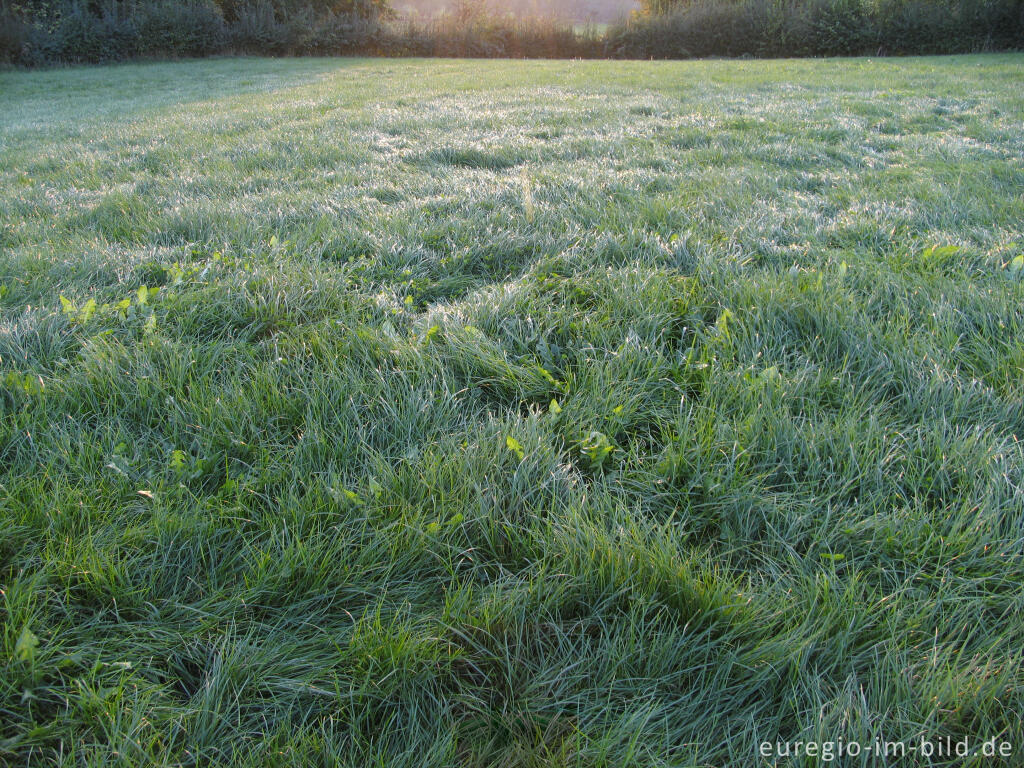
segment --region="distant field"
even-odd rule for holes
[[[692,766],[819,765],[819,759],[760,758],[762,741],[1009,740],[1011,760],[844,758],[833,765],[1020,765],[1024,757],[1024,444],[1024,55],[933,59],[654,63],[373,60],[223,60],[0,74],[0,764],[14,766]]]

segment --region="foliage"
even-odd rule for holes
[[[0,9],[0,64],[9,64],[22,61],[23,51],[32,31],[30,25],[24,22],[21,18]]]
[[[696,56],[832,56],[836,55],[948,53],[1024,48],[1024,2],[1020,0],[685,0],[681,2],[659,2],[648,5],[648,14],[609,31],[609,44],[618,56],[672,58]]]
[[[682,58],[716,56],[813,56],[945,53],[1014,49],[1024,47],[1024,0],[698,0],[649,6],[649,13],[604,30],[580,30],[557,18],[534,15],[513,17],[485,3],[459,2],[447,14],[425,19],[392,19],[384,0],[186,0],[114,0],[93,4],[72,0],[16,4],[1,11],[0,60],[23,65],[121,60],[136,57],[205,56],[229,52],[264,55],[343,55],[550,58]]]
[[[29,65],[62,62],[102,62],[144,57],[208,56],[230,51],[283,55],[348,52],[356,43],[366,48],[377,28],[374,20],[386,9],[378,0],[339,2],[248,0],[234,4],[212,0],[115,0],[94,4],[72,0],[66,1],[15,5],[6,10],[0,41],[0,60]]]
[[[387,0],[214,0],[229,21],[234,21],[246,15],[267,10],[279,21],[285,21],[295,15],[316,19],[328,16],[352,16],[363,19],[373,19],[387,13],[389,6]]]
[[[133,17],[138,33],[138,48],[141,55],[156,56],[181,56],[198,57],[221,51],[225,46],[227,30],[224,20],[217,6],[212,2],[179,2],[175,0],[161,0],[142,5]]]
[[[16,48],[9,43],[7,59],[24,64],[43,64],[57,62],[98,62],[123,60],[139,56],[206,56],[223,51],[225,41],[225,27],[220,11],[211,0],[188,0],[182,3],[171,0],[152,0],[144,3],[110,2],[95,9],[85,2],[42,5],[12,13],[9,18],[21,35]]]

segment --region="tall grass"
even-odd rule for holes
[[[936,59],[742,62],[507,62],[236,59],[0,73],[0,612],[0,766],[320,766],[611,767],[758,766],[762,741],[1007,740],[1019,765],[1024,687],[1024,409],[1024,190],[1021,54]],[[910,753],[900,768],[964,766]]]

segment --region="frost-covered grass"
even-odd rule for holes
[[[6,765],[752,766],[762,740],[1009,738],[1020,760],[1024,672],[1024,446],[1024,151],[1022,55],[942,59],[685,63],[229,60],[0,74],[0,763]],[[918,756],[900,765],[962,765]]]

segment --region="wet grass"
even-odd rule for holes
[[[684,63],[234,60],[0,74],[0,531],[0,763],[11,765],[745,766],[757,764],[761,741],[1009,739],[1021,755],[1024,474],[1024,233],[1024,137],[1020,55],[940,59]],[[963,765],[963,760],[914,757],[908,765]]]

